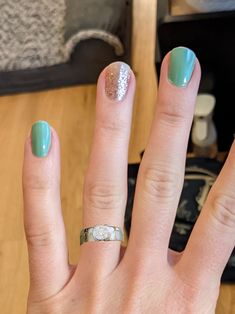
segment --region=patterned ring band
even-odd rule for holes
[[[95,241],[122,241],[123,239],[123,232],[121,228],[115,226],[103,225],[95,225],[97,226],[86,228],[81,230],[80,235],[80,245],[81,245],[86,242]]]

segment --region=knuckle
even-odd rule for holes
[[[90,210],[111,210],[119,208],[121,206],[123,199],[121,196],[121,192],[119,188],[115,185],[99,182],[101,183],[86,183],[85,186],[85,199],[86,207]]]
[[[165,166],[161,166],[157,165],[159,166],[147,167],[147,168],[143,170],[143,188],[145,193],[149,196],[155,199],[171,199],[175,197],[178,187],[179,179],[180,175],[175,172],[170,170]]]
[[[181,289],[178,289],[177,292],[179,293],[178,296],[182,300],[184,304],[191,304],[191,305],[196,301],[197,301],[200,296],[200,288],[195,286],[192,284],[184,282],[181,287]]]
[[[25,176],[23,182],[23,186],[24,190],[26,189],[40,191],[44,191],[52,189],[51,188],[59,184],[55,182],[55,178],[52,178],[52,176],[46,175],[41,176],[43,175],[30,174],[30,175]]]
[[[122,134],[126,129],[127,123],[124,122],[126,121],[121,120],[121,119],[117,117],[114,119],[107,119],[101,120],[98,122],[98,126],[101,131],[106,134],[114,134],[112,133]]]
[[[233,228],[231,229],[234,230],[235,224],[235,196],[234,196],[222,194],[220,195],[216,195],[212,200],[212,207],[211,211],[213,216],[215,219],[219,224],[229,228]]]
[[[173,294],[173,298],[178,300],[178,306],[180,310],[181,308],[182,313],[199,313],[198,309],[200,309],[204,308],[203,314],[204,313],[214,313],[214,303],[212,302],[206,302],[209,300],[205,299],[204,302],[203,301],[203,296],[201,286],[201,284],[196,284],[185,280],[181,280],[183,281],[180,281],[180,286],[178,285],[178,281],[176,282],[175,287],[176,287]],[[210,285],[209,289],[207,290],[213,293],[211,294],[218,297],[219,289],[219,283],[214,286]],[[202,313],[201,310],[200,313]],[[202,302],[204,303],[203,305]]]
[[[185,114],[186,113],[181,110],[177,109],[173,110],[171,106],[171,109],[162,111],[159,112],[160,120],[168,126],[174,126],[172,127],[178,126],[185,125],[188,120]]]
[[[55,242],[55,234],[54,228],[48,228],[48,230],[44,230],[36,232],[29,230],[31,229],[26,230],[26,237],[28,245],[28,246],[36,248],[40,248],[51,247]]]

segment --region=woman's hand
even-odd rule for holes
[[[120,254],[120,241],[105,241],[84,243],[81,247],[81,253],[78,265],[74,266],[69,265],[65,231],[61,213],[60,190],[60,161],[59,142],[56,132],[45,122],[39,122],[33,125],[31,135],[26,141],[23,174],[24,205],[25,229],[28,243],[30,274],[30,288],[28,300],[28,314],[50,314],[159,313],[192,313],[199,314],[214,313],[218,296],[221,275],[234,246],[235,238],[235,146],[234,143],[225,165],[211,191],[194,229],[184,252],[178,253],[168,249],[168,244],[183,183],[186,152],[200,77],[200,66],[193,52],[188,49],[180,47],[175,49],[165,57],[162,67],[156,110],[148,143],[139,171],[134,204],[131,233],[126,250]],[[127,177],[128,147],[131,125],[132,107],[135,88],[135,76],[128,66],[122,63],[112,63],[99,76],[97,91],[97,109],[95,131],[89,166],[85,177],[83,211],[83,228],[104,224],[123,227],[124,214],[127,198]]]

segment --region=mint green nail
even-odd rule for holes
[[[170,54],[170,57],[168,73],[168,78],[171,83],[178,87],[182,87],[187,86],[187,85],[191,78],[194,69],[196,57],[193,51],[187,48],[183,47],[177,47],[172,50]]]
[[[45,121],[38,121],[32,125],[31,133],[32,147],[32,151],[35,156],[40,157],[46,157],[50,148],[51,140],[51,132],[49,124]]]

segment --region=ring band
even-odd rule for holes
[[[123,232],[121,228],[119,227],[114,226],[110,226],[105,224],[106,225],[97,225],[93,227],[90,227],[82,229],[80,233],[80,245],[81,245],[86,242],[95,241],[122,241],[123,239]]]

